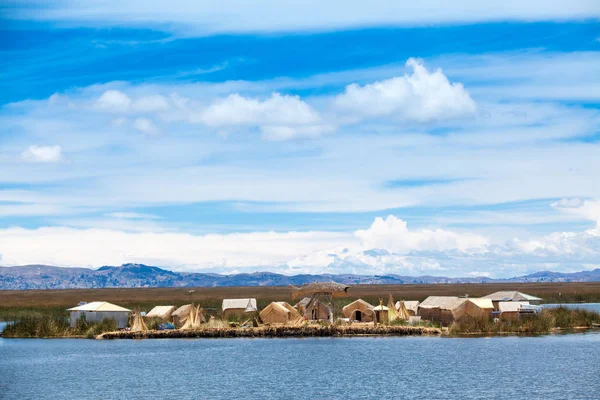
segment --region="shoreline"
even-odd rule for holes
[[[190,330],[181,330],[147,331],[137,332],[127,331],[107,332],[99,335],[94,339],[101,340],[124,339],[153,339],[176,338],[266,338],[305,337],[339,337],[362,336],[437,336],[442,334],[442,330],[437,328],[425,327],[401,326],[358,327],[314,326],[292,327],[284,326],[275,327],[237,328],[209,328]]]

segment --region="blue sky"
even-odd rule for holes
[[[327,272],[418,274],[507,277],[540,270],[573,271],[600,267],[600,24],[600,5],[587,1],[528,4],[512,1],[503,8],[467,0],[439,4],[376,1],[367,8],[362,2],[285,4],[267,1],[251,6],[235,1],[194,3],[133,1],[124,6],[111,1],[92,0],[86,3],[9,1],[0,10],[0,265],[43,264],[92,267],[138,261],[179,270],[226,272],[269,270],[282,273]]]

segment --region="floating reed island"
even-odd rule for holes
[[[237,298],[223,299],[220,309],[213,304],[186,304],[177,306],[173,304],[152,305],[150,311],[132,310],[104,301],[80,302],[77,306],[51,314],[19,315],[4,331],[4,337],[82,337],[106,339],[181,338],[261,338],[439,335],[506,334],[546,334],[561,330],[596,329],[600,321],[600,313],[562,307],[546,309],[541,306],[542,298],[516,291],[500,291],[478,298],[467,296],[429,296],[424,301],[412,300],[395,301],[389,292],[386,306],[383,295],[377,299],[379,304],[358,298],[352,301],[348,293],[349,287],[335,282],[315,283],[292,288],[291,299],[296,301],[295,306],[283,300],[260,304],[255,298]]]
[[[367,325],[361,326],[307,325],[305,326],[269,326],[246,328],[211,328],[168,330],[124,331],[107,332],[99,335],[95,339],[139,339],[162,338],[272,338],[295,337],[338,337],[361,336],[404,336],[439,335],[443,332],[438,328],[417,326],[379,326]]]

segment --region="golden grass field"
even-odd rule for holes
[[[19,308],[72,307],[80,301],[106,301],[129,307],[164,304],[179,305],[193,302],[202,304],[207,307],[219,307],[223,298],[256,297],[261,307],[274,300],[293,302],[291,297],[292,287],[216,287],[214,288],[143,288],[44,290],[0,291],[0,308]],[[548,302],[563,301],[567,302],[600,301],[600,282],[591,282],[587,283],[508,283],[474,284],[370,285],[362,285],[350,286],[349,299],[362,298],[369,301],[376,302],[378,298],[383,298],[386,303],[388,294],[392,294],[394,299],[421,300],[431,295],[446,296],[467,294],[472,297],[478,297],[501,290],[516,290],[541,297]]]

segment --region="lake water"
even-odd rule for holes
[[[64,339],[0,339],[0,399],[143,399],[147,398],[206,399],[392,399],[397,398],[436,399],[598,399],[600,395],[600,333],[589,333],[524,337],[462,338],[416,337],[314,338],[304,339],[204,339],[126,340],[104,341]]]
[[[578,303],[566,304],[562,303],[564,304],[544,304],[543,307],[548,308],[553,308],[561,306],[570,308],[574,308],[588,310],[598,312],[600,312],[600,303]]]

